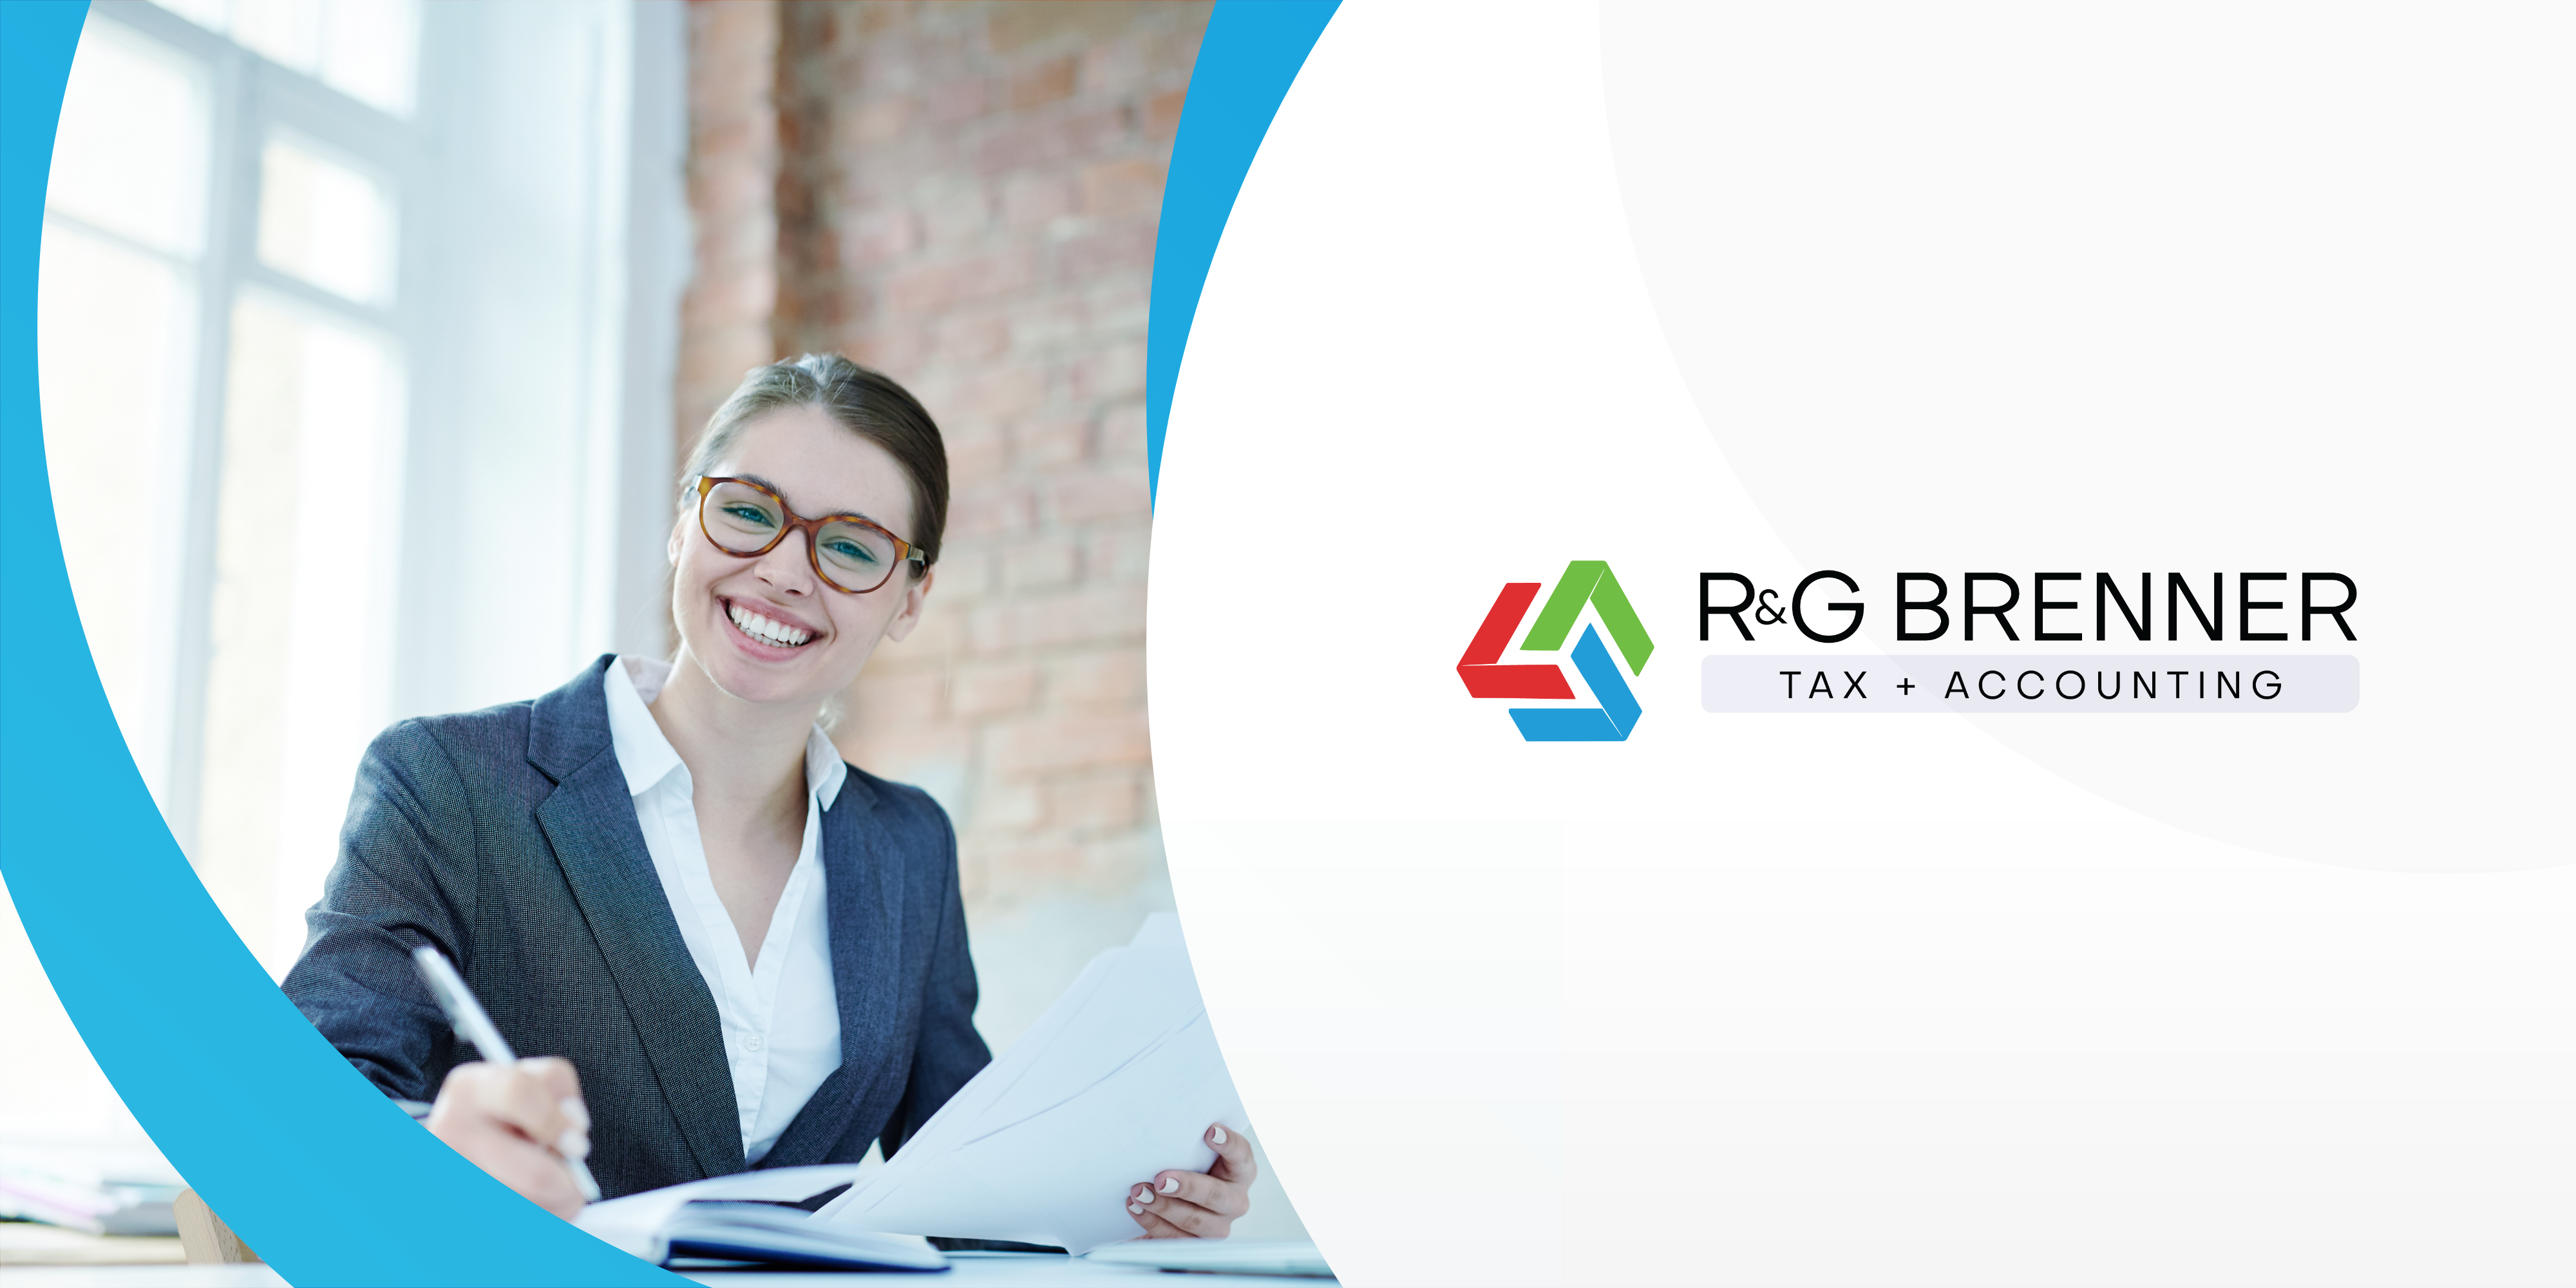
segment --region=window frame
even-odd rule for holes
[[[195,264],[179,263],[194,289],[196,310],[183,488],[188,563],[180,575],[173,636],[164,809],[172,833],[194,857],[202,800],[219,505],[234,310],[247,291],[259,291],[378,340],[392,350],[408,374],[402,394],[406,426],[419,424],[430,255],[424,216],[433,151],[423,128],[417,89],[412,118],[402,118],[272,60],[147,0],[97,0],[89,21],[113,23],[201,68],[209,113],[200,251]],[[270,137],[280,136],[383,182],[396,210],[392,303],[381,306],[349,299],[261,263],[256,252],[263,152]],[[168,263],[180,258],[48,208],[47,217]],[[417,59],[424,63],[438,24],[434,5],[422,5]]]

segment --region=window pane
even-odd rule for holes
[[[409,116],[413,106],[419,15],[414,0],[336,0],[325,10],[321,72],[324,83],[397,116]]]
[[[193,257],[201,247],[209,131],[207,96],[201,69],[109,20],[93,17],[84,28],[66,90],[49,179],[47,207],[169,253]]]
[[[242,45],[289,68],[309,74],[318,72],[322,47],[323,0],[231,0],[231,35]]]
[[[229,34],[243,46],[293,70],[317,77],[332,87],[397,116],[410,116],[415,92],[419,20],[418,0],[157,0],[163,6],[213,31]]]
[[[184,272],[167,262],[49,220],[40,251],[38,356],[42,421],[53,503],[74,597],[97,669],[130,751],[155,799],[166,811],[178,604],[185,553],[195,294]]]
[[[390,192],[381,181],[283,139],[272,138],[264,149],[258,237],[259,258],[268,266],[355,301],[390,305],[394,294],[396,212]]]
[[[219,499],[198,869],[236,929],[274,974],[282,974],[303,943],[301,912],[319,897],[359,757],[389,710],[404,375],[399,353],[381,341],[259,295],[246,295],[235,311]]]
[[[221,33],[229,30],[231,7],[230,0],[153,0],[159,6],[209,30]]]

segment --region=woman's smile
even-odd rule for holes
[[[818,632],[790,613],[771,605],[748,605],[742,601],[719,598],[718,602],[735,631],[757,656],[787,656],[815,640]]]

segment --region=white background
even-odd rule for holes
[[[1157,519],[1150,624],[1156,769],[1177,896],[1229,1063],[1305,1222],[1350,1283],[1501,1282],[2488,1284],[2567,1281],[2576,1190],[2576,885],[2550,811],[2564,795],[2563,700],[2541,686],[2508,701],[2450,681],[2494,630],[2562,639],[2566,609],[2544,600],[2568,407],[2564,31],[2195,8],[2130,22],[2031,9],[1708,12],[1344,5],[1271,126],[1211,270],[1177,391]],[[1727,567],[1785,579],[1818,568],[2339,570],[2363,584],[2363,712],[2275,726],[2223,719],[2024,721],[1703,715],[1696,703],[1696,572]],[[1528,744],[1452,670],[1501,582],[1554,579],[1572,558],[1608,559],[1658,644],[1636,687],[1646,715],[1625,744]]]

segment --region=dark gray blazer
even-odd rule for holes
[[[568,684],[532,701],[397,724],[376,738],[362,762],[337,861],[309,918],[309,942],[283,985],[289,997],[354,1066],[392,1097],[429,1101],[452,1065],[471,1058],[416,975],[410,950],[431,943],[455,962],[517,1054],[567,1056],[576,1067],[593,1121],[591,1167],[607,1197],[745,1170],[737,1107],[713,997],[687,949],[650,859],[612,742],[602,683],[606,656]],[[763,1167],[858,1161],[878,1139],[889,1156],[991,1057],[971,1022],[977,992],[963,918],[954,833],[944,812],[924,792],[852,770],[822,822],[821,846],[844,1057],[761,1162]]]

